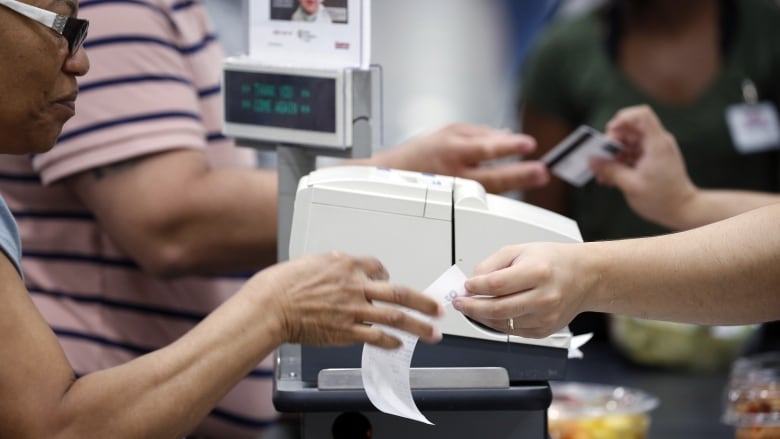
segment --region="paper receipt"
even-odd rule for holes
[[[396,329],[377,324],[376,326],[401,340],[403,344],[400,348],[392,350],[385,349],[365,344],[362,353],[361,372],[364,388],[370,401],[380,412],[403,417],[433,425],[419,410],[412,397],[410,382],[410,369],[411,361],[418,337]],[[443,305],[450,302],[456,296],[464,295],[467,276],[455,264],[423,291]],[[407,310],[410,315],[424,321],[431,321],[431,318],[415,311]]]

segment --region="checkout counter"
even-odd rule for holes
[[[665,370],[640,366],[627,361],[607,340],[593,340],[581,348],[584,355],[583,359],[569,362],[566,375],[566,381],[579,381],[633,387],[649,392],[659,399],[659,405],[652,412],[650,430],[646,439],[734,439],[734,429],[720,422],[723,408],[723,399],[728,379],[728,371],[700,373]]]
[[[370,75],[360,71],[328,72],[304,72],[227,62],[224,85],[228,93],[234,86],[237,100],[226,103],[226,133],[239,138],[237,143],[262,149],[271,145],[279,154],[280,183],[279,237],[290,237],[289,256],[332,250],[376,255],[385,263],[394,281],[422,289],[454,263],[467,273],[480,261],[505,244],[538,241],[581,242],[576,223],[531,205],[487,194],[476,183],[424,174],[375,169],[353,170],[349,179],[326,171],[299,183],[314,167],[314,156],[323,153],[335,157],[366,157],[377,131],[371,116],[377,113],[367,91],[371,86]],[[584,360],[566,360],[571,334],[567,330],[542,341],[508,337],[480,327],[451,312],[444,343],[435,350],[416,352],[417,367],[434,368],[427,376],[411,376],[423,381],[412,390],[417,406],[440,428],[435,435],[428,426],[374,411],[362,388],[355,384],[354,370],[359,370],[359,351],[310,349],[288,344],[279,350],[274,401],[281,412],[303,413],[302,432],[297,424],[269,437],[331,438],[330,429],[337,423],[358,424],[362,421],[342,414],[363,412],[376,431],[392,432],[384,437],[479,437],[490,431],[492,437],[546,437],[546,410],[552,399],[549,380],[581,381],[632,386],[656,395],[662,404],[653,412],[649,439],[733,438],[732,429],[720,423],[722,394],[727,375],[690,375],[641,369],[623,362],[608,344],[593,342],[583,346]],[[243,107],[243,89],[255,90],[269,84],[309,92],[331,91],[328,99],[318,99],[315,114],[337,115],[332,133],[312,133],[309,125],[279,128],[289,115],[272,114],[264,119]],[[322,369],[354,369],[342,382],[337,372],[328,377],[319,377]],[[470,372],[454,368],[478,369],[477,377],[465,378]],[[287,259],[287,246],[280,245],[280,259]],[[329,87],[315,88],[312,84],[324,81]],[[458,364],[457,358],[477,361]],[[288,144],[295,139],[307,146]],[[379,237],[381,244],[369,240]]]
[[[277,152],[279,183],[279,261],[305,254],[334,251],[375,256],[383,262],[393,281],[423,290],[454,264],[466,273],[504,245],[536,241],[581,242],[580,230],[572,220],[529,204],[485,193],[481,185],[473,181],[444,176],[370,167],[336,167],[313,171],[317,156],[349,158],[368,157],[379,132],[378,101],[372,98],[380,70],[297,68],[259,64],[249,59],[226,59],[223,80],[225,95],[225,133],[236,138],[237,144],[261,149],[271,147]],[[451,307],[439,324],[445,339],[437,345],[419,345],[412,360],[412,393],[415,403],[437,427],[432,427],[375,410],[361,384],[361,346],[341,349],[286,345],[279,348],[274,384],[274,404],[280,412],[302,413],[302,435],[305,439],[332,438],[331,429],[343,423],[353,426],[370,422],[374,439],[404,437],[447,438],[480,436],[488,425],[492,438],[546,438],[546,411],[553,397],[547,381],[564,377],[572,334],[568,329],[541,340],[509,336],[472,322]],[[358,411],[362,417],[348,417]]]
[[[446,338],[438,345],[418,345],[412,365],[428,375],[412,372],[412,391],[418,407],[438,426],[432,427],[376,412],[366,398],[359,375],[344,370],[359,370],[360,347],[336,348],[289,347],[280,356],[275,402],[281,411],[306,411],[303,418],[304,437],[333,437],[315,434],[342,422],[367,422],[374,428],[374,438],[395,437],[384,432],[402,432],[408,437],[478,437],[490,430],[494,437],[545,437],[545,411],[550,403],[549,381],[586,382],[637,388],[656,396],[661,402],[651,413],[651,426],[647,439],[733,439],[734,429],[720,422],[728,372],[684,372],[645,367],[628,362],[607,340],[594,340],[582,347],[584,359],[567,360],[565,350],[572,335],[567,329],[544,340],[530,340],[496,333],[467,320],[463,315],[452,310],[441,326]],[[333,250],[355,253],[371,247],[386,264],[393,279],[422,289],[431,278],[455,262],[467,271],[503,244],[537,241],[579,242],[577,226],[567,219],[527,204],[486,194],[477,183],[455,178],[368,167],[364,168],[334,168],[317,171],[300,180],[292,229],[290,255]],[[398,229],[418,238],[408,239],[398,236]]]
[[[322,371],[343,368],[359,368],[360,347],[332,349],[304,347],[294,355],[280,356],[281,373],[274,402],[283,411],[305,410],[303,425],[304,437],[331,437],[312,434],[329,429],[347,416],[363,416],[375,431],[374,438],[389,437],[377,433],[400,430],[410,437],[478,437],[488,429],[498,434],[492,437],[546,437],[542,424],[551,396],[547,382],[553,380],[589,382],[639,388],[659,398],[661,404],[652,412],[649,439],[733,439],[734,429],[720,422],[728,371],[700,373],[653,369],[630,363],[607,341],[593,341],[583,347],[584,359],[567,360],[563,348],[572,335],[567,330],[541,341],[531,340],[490,333],[454,311],[442,329],[446,339],[438,346],[419,345],[412,362],[414,367],[441,368],[432,372],[442,386],[426,386],[424,377],[417,376],[423,388],[412,389],[417,404],[438,429],[373,411],[359,382],[347,383],[336,374],[328,378]],[[464,264],[464,272],[503,244],[548,240],[576,243],[580,235],[574,223],[536,207],[486,194],[475,182],[409,172],[374,168],[336,168],[314,172],[300,181],[296,203],[290,250],[292,256],[308,252],[331,250],[358,252],[369,247],[376,250],[395,280],[423,288],[426,281],[452,263]],[[485,389],[470,371],[481,366],[500,366],[508,372],[508,381]],[[404,239],[391,230],[403,230],[417,239]],[[469,389],[467,383],[474,378],[475,386]]]
[[[282,412],[302,412],[303,438],[333,438],[329,432],[344,423],[351,428],[365,424],[373,439],[404,437],[448,438],[481,436],[488,427],[493,438],[546,437],[546,412],[552,397],[548,380],[564,379],[572,333],[567,328],[544,339],[528,339],[495,331],[476,323],[446,303],[445,314],[437,323],[445,338],[436,345],[418,344],[412,359],[411,380],[414,402],[436,426],[431,426],[378,412],[367,399],[360,373],[362,345],[339,348],[286,345],[279,350],[273,403]],[[525,203],[486,193],[477,182],[452,177],[372,167],[336,167],[317,170],[301,179],[296,193],[290,240],[290,257],[332,251],[376,256],[385,265],[393,281],[422,290],[454,264],[464,272],[471,272],[478,263],[505,245],[538,241],[582,242],[577,225],[568,218]],[[343,438],[366,437],[364,433]]]
[[[642,389],[653,394],[661,401],[652,413],[652,421],[647,439],[683,439],[694,438],[735,439],[735,428],[720,421],[724,413],[725,394],[728,387],[729,371],[722,368],[706,372],[672,370],[641,366],[629,361],[605,338],[592,341],[583,347],[584,360],[569,362],[566,381],[580,381],[629,386]],[[780,321],[763,324],[742,346],[741,358],[754,358],[763,354],[776,355],[780,350]],[[761,435],[757,432],[755,437],[771,437]]]
[[[660,404],[652,413],[652,421],[647,439],[734,439],[734,429],[720,422],[722,411],[723,392],[726,386],[728,377],[726,371],[703,374],[691,372],[661,370],[639,366],[626,361],[611,345],[608,341],[594,340],[582,347],[585,359],[568,361],[565,381],[580,381],[632,387],[646,390],[659,398]],[[284,420],[270,431],[267,439],[301,439],[299,420]],[[427,413],[426,406],[421,404],[422,410]]]

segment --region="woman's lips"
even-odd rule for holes
[[[75,112],[75,99],[73,100],[65,100],[57,101],[56,103],[60,105],[64,106],[71,110]]]
[[[75,103],[78,92],[73,92],[59,99],[55,100],[54,105],[65,107],[71,114],[71,117],[75,112]]]

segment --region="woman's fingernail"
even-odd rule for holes
[[[462,300],[455,298],[452,303],[454,308],[459,311],[463,311],[463,307]]]
[[[432,338],[432,339],[434,342],[438,342],[442,340],[443,336],[443,335],[441,331],[438,327],[434,327]]]

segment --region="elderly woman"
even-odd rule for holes
[[[0,198],[0,246],[5,257],[0,257],[0,329],[6,336],[0,347],[0,437],[57,438],[111,437],[176,438],[186,435],[215,404],[237,382],[278,345],[285,342],[338,345],[365,342],[385,347],[396,347],[401,341],[365,324],[369,321],[401,328],[432,342],[441,337],[431,325],[411,318],[397,308],[372,306],[371,300],[397,303],[434,316],[442,311],[434,301],[415,291],[385,282],[388,275],[377,260],[335,254],[309,257],[277,265],[256,274],[230,299],[179,340],[169,346],[118,367],[76,378],[57,340],[32,303],[23,284],[19,260],[21,254],[16,225],[4,201]],[[45,152],[52,147],[65,122],[74,115],[77,92],[76,77],[85,75],[90,65],[81,47],[89,22],[76,18],[78,6],[76,0],[0,0],[0,38],[9,43],[0,45],[3,62],[0,67],[0,152],[25,154]]]

